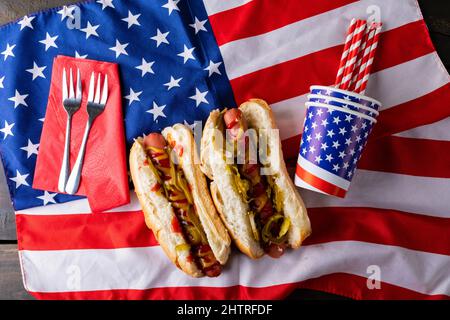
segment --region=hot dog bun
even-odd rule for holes
[[[173,140],[178,145],[183,146],[183,151],[180,164],[184,172],[186,178],[192,189],[192,193],[198,214],[208,239],[209,244],[217,260],[223,265],[227,262],[230,251],[231,240],[226,229],[217,213],[216,209],[208,191],[206,179],[200,168],[200,163],[198,154],[196,148],[194,139],[190,130],[184,124],[175,124],[174,126],[165,128],[162,133],[166,140]]]
[[[201,154],[202,170],[212,181],[210,188],[213,200],[225,224],[239,249],[251,258],[259,258],[265,253],[259,242],[255,241],[248,216],[249,206],[238,192],[233,187],[233,178],[227,167],[226,161],[224,158],[223,141],[214,136],[219,129],[223,135],[224,129],[222,124],[223,120],[219,111],[214,109],[206,122],[201,143]],[[282,196],[284,215],[290,218],[291,224],[288,233],[288,245],[294,249],[299,247],[303,241],[311,232],[310,222],[304,204],[287,172],[281,149],[281,145],[278,136],[268,135],[266,130],[277,129],[272,111],[265,101],[257,99],[253,99],[244,103],[239,107],[247,123],[248,127],[257,130],[268,142],[269,150],[267,168],[271,170],[276,185],[283,191]]]
[[[131,176],[134,184],[135,190],[143,210],[146,224],[151,229],[162,248],[173,263],[184,272],[194,277],[200,277],[204,275],[195,262],[189,258],[189,252],[182,250],[176,250],[176,246],[188,244],[181,233],[173,231],[173,220],[177,218],[171,204],[163,193],[150,191],[157,182],[157,178],[154,172],[145,164],[148,159],[143,143],[143,138],[137,138],[132,146],[129,159]],[[179,156],[186,179],[192,189],[192,194],[196,210],[207,237],[210,246],[216,258],[222,265],[226,263],[230,252],[230,239],[226,230],[217,214],[207,189],[206,181],[197,164],[193,161],[197,155],[192,133],[183,125],[179,124],[164,130],[164,137],[171,136],[177,145],[182,147],[183,153]]]

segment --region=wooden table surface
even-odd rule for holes
[[[3,168],[0,163],[0,299],[33,299],[23,288],[20,269],[17,252],[17,246],[14,215],[6,185],[6,180],[4,175]],[[450,70],[450,0],[419,0],[422,11],[430,31],[431,37],[442,60],[447,69]],[[31,1],[9,0],[0,0],[0,25],[19,18],[25,15],[42,9],[64,5],[75,2],[72,0],[35,0]],[[339,299],[340,297],[324,293],[307,290],[297,290],[289,297],[293,299]]]

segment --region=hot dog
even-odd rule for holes
[[[261,167],[259,163],[250,163],[249,157],[251,150],[254,150],[254,143],[249,137],[242,134],[248,127],[246,121],[241,112],[237,107],[224,112],[224,120],[226,128],[231,132],[230,136],[236,150],[239,143],[244,144],[245,149],[245,153],[244,157],[245,161],[243,164],[238,164],[238,169],[241,176],[250,182],[250,188],[248,192],[250,208],[256,215],[253,217],[256,221],[254,225],[265,226],[276,213],[273,207],[272,200],[269,196],[271,192],[270,187],[265,177],[261,176],[260,171]],[[254,231],[256,239],[261,241],[264,251],[273,258],[279,258],[284,252],[286,245],[284,240],[276,243],[265,237],[261,237],[261,230]],[[272,237],[277,237],[273,234],[279,234],[280,229],[279,224],[274,224],[269,231]]]
[[[285,251],[287,247],[298,248],[311,231],[309,219],[302,200],[288,175],[281,151],[281,147],[278,137],[274,137],[268,132],[276,127],[271,108],[262,100],[252,99],[239,107],[223,111],[214,110],[210,115],[206,123],[201,143],[201,155],[202,169],[211,181],[211,191],[214,202],[238,248],[252,258],[259,258],[265,253],[275,258],[280,257]],[[270,152],[269,161],[261,162],[259,158],[255,161],[249,157],[258,147],[258,138],[245,133],[250,129],[254,130],[262,140],[267,141]],[[229,147],[231,142],[234,163],[229,162]],[[244,149],[243,162],[239,163],[239,155]],[[270,175],[262,174],[262,169],[269,169]]]
[[[174,263],[184,271],[193,276],[200,276],[217,277],[222,271],[222,266],[227,260],[229,253],[230,240],[226,231],[218,216],[208,192],[205,179],[194,159],[196,150],[194,146],[192,134],[185,126],[179,124],[172,127],[166,128],[162,134],[152,133],[142,138],[137,138],[130,153],[130,163],[131,173],[136,192],[143,208],[147,224],[152,230],[163,248]]]

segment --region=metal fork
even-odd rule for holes
[[[98,74],[97,85],[95,91],[95,96],[94,98],[95,76],[94,71],[91,76],[89,88],[87,108],[88,119],[82,142],[76,161],[66,185],[65,193],[74,194],[78,190],[80,181],[82,168],[85,152],[86,145],[90,130],[93,123],[97,116],[103,112],[108,98],[108,79],[106,74],[102,91],[101,89],[101,74]]]
[[[68,93],[67,83],[66,68],[63,69],[62,88],[62,100],[64,108],[67,114],[67,119],[65,137],[65,145],[63,159],[60,171],[59,179],[58,184],[58,188],[60,192],[65,192],[65,189],[70,170],[69,158],[71,133],[71,122],[73,114],[81,107],[82,93],[80,72],[77,68],[77,75],[76,94],[74,93],[72,68],[70,72],[69,92]]]

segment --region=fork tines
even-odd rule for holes
[[[105,106],[108,96],[108,77],[106,74],[103,84],[103,88],[101,91],[101,76],[102,76],[99,72],[98,76],[96,89],[95,86],[95,72],[92,72],[90,80],[89,90],[88,97],[88,102],[93,103],[99,104],[103,107]],[[95,98],[94,95],[94,89],[95,91]]]
[[[67,99],[74,99],[81,100],[81,80],[80,71],[77,67],[77,80],[76,89],[76,93],[75,95],[73,84],[73,77],[72,68],[70,68],[69,75],[69,89],[68,91],[67,84],[67,79],[66,70],[64,67],[63,71],[62,88],[62,97],[63,101]]]

